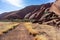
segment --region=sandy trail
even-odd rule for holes
[[[0,35],[0,40],[33,40],[33,39],[31,35],[29,35],[29,33],[25,27],[23,27],[25,26],[21,24],[14,29],[10,31],[7,32],[9,33],[3,34],[1,37]]]

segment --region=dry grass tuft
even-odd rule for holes
[[[14,22],[0,22],[0,35],[4,33],[3,32],[10,30],[8,29],[14,29],[12,28],[20,23]]]
[[[27,29],[32,35],[35,34],[34,39],[37,40],[46,40],[51,39],[52,40],[56,40],[56,31],[55,27],[47,25],[40,24],[36,23],[35,24],[28,22],[30,23],[24,23],[24,24]]]

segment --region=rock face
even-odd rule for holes
[[[40,7],[38,9],[37,8],[34,11],[30,12],[27,15],[26,14],[24,18],[26,18],[26,19],[36,19],[37,20],[40,19],[41,17],[44,14],[45,10],[47,11],[49,7],[50,8],[51,4],[49,3],[48,4],[41,5],[41,7]],[[46,9],[47,9],[47,10]]]
[[[59,3],[60,3],[60,0],[57,0],[55,2],[52,3],[42,4],[42,5],[31,5],[31,6],[28,6],[20,10],[17,10],[18,11],[6,12],[6,13],[0,14],[0,19],[24,19],[25,18],[25,19],[35,19],[35,20],[40,21],[42,18],[44,14],[45,16],[48,15],[48,14],[45,15],[45,13],[50,12],[50,14],[52,14],[52,12],[56,15],[60,16],[60,6]]]
[[[17,11],[7,12],[9,14],[4,13],[7,15],[0,14],[3,15],[1,17],[3,18],[0,18],[1,19],[21,19],[26,18],[31,19],[38,18],[39,19],[43,14],[45,10],[45,9],[50,8],[52,3],[46,3],[48,4],[37,5],[33,5],[29,6]]]
[[[60,26],[60,4],[59,6],[60,0],[56,0],[55,2],[51,3],[44,4],[40,5],[35,5],[29,6],[17,11],[14,11],[3,14],[5,15],[1,14],[0,19],[31,19],[29,20],[33,19],[36,21],[34,22],[39,22],[41,24],[45,24],[56,26]],[[57,25],[55,25],[55,24],[56,24]]]
[[[60,15],[60,0],[56,0],[52,5],[50,9],[50,11],[56,13],[54,14]]]

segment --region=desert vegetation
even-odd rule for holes
[[[3,33],[8,31],[10,29],[14,29],[12,28],[17,27],[17,25],[21,24],[28,30],[29,34],[33,36],[34,40],[51,40],[49,39],[53,40],[60,39],[58,37],[60,36],[57,34],[60,34],[58,30],[57,32],[58,29],[56,27],[44,24],[41,24],[29,22],[0,22],[0,34],[4,34]]]
[[[22,24],[23,24],[30,34],[31,35],[33,35],[34,39],[35,40],[50,40],[48,39],[56,40],[56,31],[55,27],[47,25],[35,23],[29,22],[22,22]],[[19,25],[21,22],[0,22],[0,35],[2,35],[2,34],[7,32],[11,29],[12,30],[15,26],[16,28],[18,24]],[[49,38],[49,36],[50,36],[50,37]]]
[[[0,22],[34,22],[36,20],[32,19],[3,19],[5,20],[0,20]]]
[[[12,29],[20,23],[17,22],[0,22],[0,35],[4,33],[2,32],[6,32],[10,29]]]
[[[56,36],[56,31],[55,27],[47,25],[46,25],[35,23],[31,24],[33,23],[24,23],[25,26],[31,35],[33,35],[34,39],[37,40],[51,40],[49,39],[54,40],[58,39],[56,38],[57,34]]]

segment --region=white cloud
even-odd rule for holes
[[[4,2],[8,4],[10,4],[17,7],[23,8],[26,4],[23,2],[26,0],[2,0],[2,2]],[[56,0],[48,0],[48,2],[54,2]],[[43,1],[44,1],[45,0],[43,0]]]
[[[2,1],[12,5],[18,7],[23,7],[24,5],[24,4],[23,0],[2,0]]]
[[[6,11],[4,11],[4,10],[0,9],[0,14]]]
[[[47,0],[50,2],[54,2],[56,0]]]

